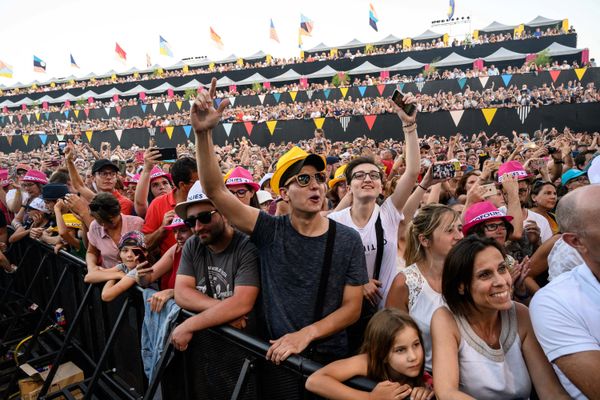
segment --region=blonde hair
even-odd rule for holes
[[[439,204],[429,204],[422,207],[417,214],[409,224],[407,229],[406,244],[404,255],[406,265],[410,265],[416,262],[424,260],[426,257],[425,248],[421,246],[419,236],[422,235],[431,240],[434,232],[442,223],[445,215],[449,213],[453,216],[452,224],[460,218],[460,214],[447,205]]]

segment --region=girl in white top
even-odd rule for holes
[[[440,307],[434,314],[431,324],[433,344],[433,371],[435,378],[435,392],[437,400],[464,399],[529,399],[532,381],[540,399],[568,399],[569,397],[562,387],[536,339],[530,320],[527,306],[511,301],[512,279],[505,260],[503,248],[495,240],[471,235],[456,245],[449,253],[444,266],[442,281],[442,293],[448,307]]]
[[[441,294],[442,271],[445,257],[454,245],[463,238],[460,215],[448,206],[437,204],[430,204],[421,208],[408,227],[405,257],[408,267],[399,273],[394,280],[390,289],[386,302],[386,307],[394,307],[408,312],[418,325],[423,335],[423,344],[425,351],[425,370],[431,371],[432,363],[430,324],[433,313],[444,304]]]

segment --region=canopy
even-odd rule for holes
[[[550,56],[558,56],[575,54],[580,52],[583,50],[571,47],[570,47],[554,42],[549,46],[545,49],[542,51],[546,51],[548,52]]]
[[[412,38],[413,41],[428,40],[429,40],[440,38],[444,35],[431,31],[432,30],[427,30],[421,34],[417,36]]]
[[[525,54],[514,52],[501,47],[493,53],[488,56],[482,59],[486,62],[495,62],[511,60],[523,59],[528,56]]]
[[[111,69],[111,70],[103,74],[97,76],[97,78],[105,78],[112,77],[112,75],[116,75],[117,73],[116,71]]]
[[[306,51],[310,53],[315,52],[320,52],[329,50],[331,47],[321,42],[316,46]]]
[[[101,94],[97,94],[96,97],[97,98],[101,99],[106,98],[110,98],[114,96],[115,95],[121,95],[124,93],[118,89],[114,88],[111,89]]]
[[[262,83],[268,80],[265,77],[258,73],[255,73],[249,77],[242,80],[236,82],[237,85],[251,85],[255,83]]]
[[[419,62],[415,60],[410,57],[407,57],[402,61],[398,63],[387,68],[387,69],[391,71],[408,70],[418,69],[423,67],[427,64]]]
[[[139,70],[135,67],[133,67],[128,70],[124,72],[119,73],[116,75],[123,76],[128,75],[132,75],[137,72],[139,72]]]
[[[258,52],[250,56],[243,58],[246,60],[255,60],[259,59],[266,58],[267,54],[262,51],[258,51]]]
[[[133,96],[137,95],[142,92],[146,92],[146,88],[141,85],[136,85],[135,87],[122,93],[123,96]],[[94,97],[93,95],[91,96],[86,96],[89,97]]]
[[[278,82],[296,80],[298,79],[302,76],[294,70],[292,69],[291,69],[278,76],[268,79],[272,82]]]
[[[236,82],[235,82],[226,76],[224,76],[217,80],[217,85],[215,86],[219,87],[228,86],[236,84]]]
[[[354,39],[344,45],[338,47],[338,49],[346,49],[365,46],[365,43],[363,43],[357,39]]]
[[[306,74],[306,78],[312,79],[315,78],[320,78],[333,77],[339,71],[337,71],[328,65],[317,71],[307,75]]]
[[[150,94],[157,94],[166,92],[170,89],[174,89],[174,86],[167,82],[164,83],[152,89],[146,91],[148,92],[145,93]]]
[[[174,90],[183,91],[190,89],[197,89],[201,84],[198,80],[194,79],[190,81],[189,82],[174,88]]]
[[[438,67],[442,67],[460,65],[468,64],[472,63],[475,59],[468,58],[460,55],[454,52],[443,59],[437,62],[432,64],[433,66]]]
[[[490,32],[508,31],[513,30],[517,26],[509,25],[505,25],[496,21],[493,22],[487,26],[481,29],[479,29],[479,32]]]
[[[235,62],[239,59],[238,58],[235,54],[231,54],[231,55],[227,57],[224,59],[217,61],[218,64],[223,64]]]
[[[348,74],[353,75],[372,73],[381,71],[385,68],[381,68],[374,65],[367,61],[365,62],[359,66],[349,71],[348,70]]]
[[[532,27],[537,27],[555,25],[562,23],[562,20],[554,20],[546,18],[542,16],[537,17],[531,21],[525,24],[525,26]]]
[[[387,36],[379,41],[378,41],[373,44],[378,45],[391,44],[400,42],[402,39],[391,34]]]

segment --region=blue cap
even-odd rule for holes
[[[564,186],[571,180],[579,177],[586,174],[586,171],[584,171],[576,169],[570,169],[563,174],[561,178],[561,184]]]

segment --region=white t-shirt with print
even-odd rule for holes
[[[534,221],[540,229],[540,235],[542,243],[549,239],[553,236],[552,230],[549,223],[546,218],[539,214],[531,210],[527,210],[527,216],[523,222],[524,228],[528,221]],[[498,209],[507,216],[507,210],[506,206],[503,206]]]

